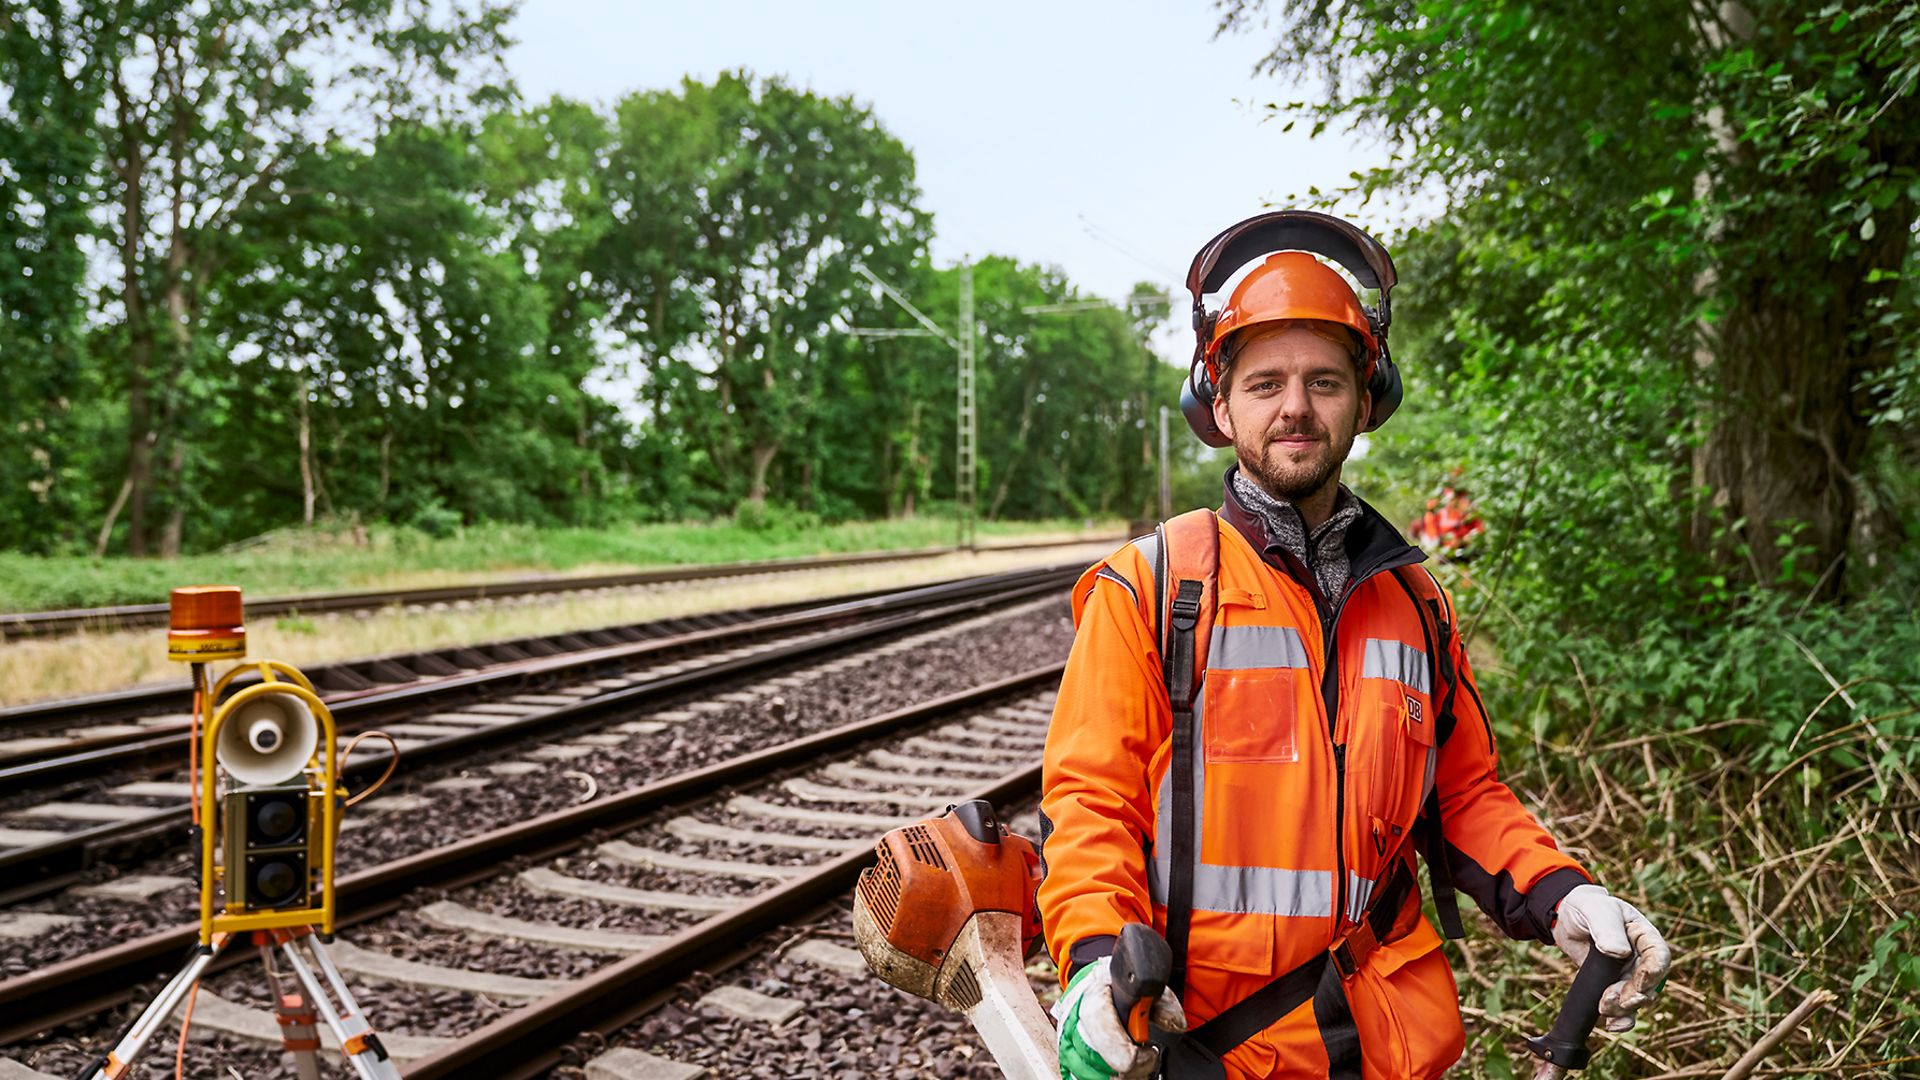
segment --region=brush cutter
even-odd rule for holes
[[[862,872],[853,896],[855,940],[872,971],[888,984],[966,1014],[1009,1080],[1056,1080],[1060,1075],[1056,1034],[1027,977],[1024,962],[1038,951],[1042,937],[1034,895],[1040,880],[1040,859],[1032,841],[1009,832],[984,800],[952,806],[944,814],[887,832],[876,847],[876,865]],[[1588,1063],[1585,1040],[1594,1025],[1601,991],[1618,978],[1625,963],[1594,950],[1585,961],[1551,1031],[1526,1043],[1543,1060],[1535,1080],[1554,1080]],[[1129,923],[1120,934],[1112,959],[1113,1005],[1137,1043],[1146,1043],[1149,1011],[1171,976],[1171,950],[1150,926]]]

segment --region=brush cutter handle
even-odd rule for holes
[[[1145,1044],[1149,1036],[1149,1021],[1153,1005],[1166,986],[1171,975],[1172,955],[1169,944],[1148,924],[1131,923],[1122,928],[1111,959],[1112,999],[1115,1010],[1136,1044]]]
[[[1545,1035],[1526,1039],[1526,1046],[1540,1059],[1563,1070],[1577,1070],[1586,1067],[1591,1057],[1585,1042],[1596,1023],[1600,1001],[1605,989],[1622,977],[1632,958],[1615,958],[1593,947],[1583,962],[1551,1028]]]

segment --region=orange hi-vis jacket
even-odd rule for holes
[[[1454,883],[1511,937],[1550,941],[1554,910],[1567,891],[1588,880],[1498,778],[1491,733],[1453,622],[1424,620],[1411,581],[1423,556],[1370,506],[1348,529],[1351,579],[1344,597],[1321,597],[1312,572],[1268,537],[1259,517],[1238,504],[1230,478],[1218,527],[1218,573],[1209,629],[1203,616],[1197,635],[1205,659],[1192,706],[1195,851],[1182,1002],[1191,1026],[1199,1025],[1365,928],[1371,898],[1397,875],[1411,873],[1422,807],[1439,807],[1436,847]],[[1167,932],[1172,716],[1159,645],[1173,585],[1155,581],[1166,565],[1157,535],[1131,542],[1080,578],[1072,598],[1077,631],[1046,745],[1042,800],[1045,878],[1037,894],[1046,936],[1064,978],[1104,954],[1124,924],[1145,921]],[[1420,912],[1420,889],[1401,887],[1397,916],[1344,983],[1346,1009],[1327,1011],[1324,991],[1232,1049],[1223,1059],[1228,1077],[1313,1077],[1347,1074],[1355,1033],[1364,1077],[1436,1077],[1459,1060],[1464,1042],[1456,989],[1437,934]]]

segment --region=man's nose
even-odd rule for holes
[[[1286,381],[1279,397],[1279,412],[1282,417],[1291,419],[1304,417],[1310,414],[1311,408],[1309,396],[1304,380],[1295,379]]]

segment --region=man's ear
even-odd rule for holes
[[[1368,388],[1362,386],[1360,396],[1361,400],[1357,420],[1355,435],[1366,431],[1370,420],[1373,403],[1373,396]]]
[[[1216,385],[1211,404],[1212,413],[1216,427],[1231,441],[1234,437],[1227,402],[1227,396],[1221,386]]]

